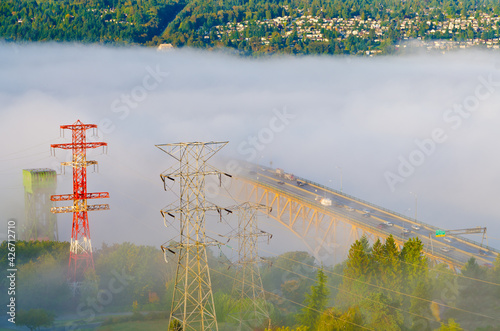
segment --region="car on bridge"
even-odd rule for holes
[[[418,231],[419,229],[420,231],[420,226],[419,226],[415,224],[414,224],[410,226],[412,227],[411,228]]]
[[[443,240],[449,243],[451,243],[453,240],[451,238],[445,237],[444,236]]]
[[[450,249],[446,247],[441,247],[440,250],[446,253],[451,251],[450,250]]]
[[[403,233],[407,234],[411,232],[409,229],[405,228],[403,228],[402,231]]]
[[[393,223],[388,221],[387,221],[383,223],[384,225],[389,226],[393,226]]]
[[[484,250],[480,249],[478,253],[480,254],[478,255],[484,256],[488,255],[488,252]]]
[[[283,185],[285,183],[282,181],[278,181],[277,184]]]

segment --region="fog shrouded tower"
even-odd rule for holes
[[[43,168],[45,169],[23,169],[23,183],[25,194],[25,221],[21,228],[20,239],[28,241],[31,240],[58,240],[58,232],[56,215],[52,214],[50,210],[52,203],[50,200],[50,196],[55,193],[57,182],[55,170]]]
[[[109,198],[109,192],[87,193],[87,165],[96,165],[98,161],[86,161],[86,150],[108,145],[104,142],[87,142],[86,137],[86,131],[89,129],[97,129],[97,125],[93,124],[84,124],[78,120],[78,121],[71,125],[62,125],[61,129],[67,129],[72,131],[72,142],[65,144],[52,144],[51,147],[72,150],[72,161],[68,162],[62,162],[61,166],[71,166],[73,169],[73,194],[55,195],[51,197],[51,201],[73,201],[73,205],[65,207],[54,207],[50,210],[54,213],[73,213],[72,233],[71,236],[68,280],[73,283],[76,288],[83,279],[84,274],[87,269],[94,268],[87,211],[106,210],[110,209],[108,204],[87,205],[87,199],[105,198]]]
[[[207,256],[207,245],[212,244],[207,241],[205,233],[205,213],[210,210],[215,211],[220,210],[220,208],[207,202],[205,198],[205,176],[210,175],[221,175],[221,173],[209,166],[207,162],[214,154],[227,144],[227,142],[194,142],[156,145],[160,149],[175,159],[178,164],[161,174],[161,178],[164,182],[177,179],[180,187],[179,196],[179,205],[165,208],[161,211],[164,217],[174,217],[179,221],[180,233],[180,241],[162,249],[166,249],[178,253],[178,260],[170,318],[170,326],[185,331],[199,331],[218,330],[216,317]]]
[[[238,299],[238,309],[239,331],[259,329],[265,326],[266,321],[270,329],[270,319],[266,303],[265,294],[260,275],[259,266],[260,258],[258,255],[258,241],[259,237],[265,237],[269,240],[272,236],[271,234],[258,228],[257,226],[256,213],[260,210],[266,212],[270,212],[271,208],[260,204],[246,202],[235,208],[238,215],[238,231],[235,237],[238,239],[238,260],[236,264],[238,268],[233,289],[233,293]]]

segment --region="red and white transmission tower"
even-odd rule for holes
[[[51,213],[73,213],[72,233],[70,247],[69,268],[68,279],[76,285],[81,281],[86,270],[94,267],[87,211],[108,210],[110,205],[106,204],[87,205],[87,199],[105,198],[109,198],[109,192],[87,193],[87,165],[96,165],[98,161],[86,161],[86,149],[95,148],[108,145],[104,142],[86,142],[86,130],[91,129],[96,129],[98,125],[92,124],[84,124],[79,120],[71,125],[62,125],[61,129],[67,129],[72,130],[72,143],[62,144],[52,144],[51,148],[71,149],[73,153],[71,162],[62,162],[61,166],[72,166],[73,170],[73,194],[57,195],[51,195],[51,201],[73,201],[73,205],[65,207],[55,207],[51,208]]]

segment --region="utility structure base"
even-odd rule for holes
[[[87,193],[87,165],[96,165],[98,161],[86,161],[86,149],[108,146],[106,142],[86,142],[86,131],[89,129],[97,129],[97,125],[93,124],[84,124],[79,120],[71,125],[62,125],[61,130],[67,129],[72,131],[72,143],[62,144],[52,144],[51,147],[72,150],[72,161],[68,162],[62,162],[61,166],[71,166],[73,169],[73,194],[57,195],[50,196],[52,201],[73,201],[73,205],[65,207],[55,207],[51,208],[51,213],[73,213],[73,218],[70,248],[69,267],[68,280],[73,283],[73,288],[77,291],[79,283],[83,280],[84,274],[89,268],[94,269],[89,225],[87,211],[108,210],[110,205],[106,204],[88,205],[86,200],[100,198],[109,198],[109,192]]]
[[[210,204],[205,199],[205,175],[222,175],[218,171],[210,167],[207,162],[214,154],[227,144],[227,142],[194,142],[192,143],[182,143],[155,145],[160,149],[175,159],[179,163],[160,175],[166,189],[166,181],[173,181],[176,177],[179,181],[180,189],[179,198],[180,202],[178,207],[172,208],[167,207],[161,211],[163,217],[174,217],[179,220],[180,232],[180,242],[163,247],[164,252],[168,251],[178,253],[178,260],[169,325],[173,330],[193,331],[218,330],[206,249],[207,245],[216,243],[208,242],[205,233],[205,211],[220,211],[220,208]]]

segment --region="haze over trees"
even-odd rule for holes
[[[482,267],[472,258],[457,275],[444,264],[432,265],[424,255],[422,242],[417,238],[410,238],[401,249],[390,235],[385,241],[378,241],[371,245],[364,237],[352,244],[347,258],[343,263],[333,266],[319,266],[307,252],[288,252],[279,256],[267,257],[260,267],[267,303],[263,303],[271,318],[273,330],[329,331],[336,330],[357,330],[361,327],[378,330],[499,330],[498,310],[500,306],[500,257],[491,268]],[[96,273],[88,273],[81,296],[76,300],[72,299],[71,291],[65,279],[70,243],[48,242],[25,242],[17,241],[18,275],[16,299],[25,316],[37,315],[43,323],[51,323],[51,316],[57,320],[63,316],[76,314],[77,319],[68,323],[76,325],[102,321],[99,314],[133,312],[133,315],[108,317],[106,326],[124,322],[140,323],[160,319],[158,323],[167,323],[171,302],[176,263],[165,263],[161,250],[150,246],[139,246],[129,243],[105,245],[94,253]],[[231,265],[223,253],[209,250],[209,260],[217,317],[222,329],[234,327],[234,317],[238,315],[238,298],[232,297],[237,268]],[[0,290],[5,292],[8,284],[3,276]],[[3,242],[0,248],[5,253],[8,246]],[[5,265],[7,253],[1,257]],[[262,321],[262,328],[269,326]]]
[[[31,330],[40,330],[41,327],[50,327],[53,325],[55,316],[52,312],[49,312],[43,309],[32,309],[28,311],[19,311],[16,321],[16,325],[26,326]]]

